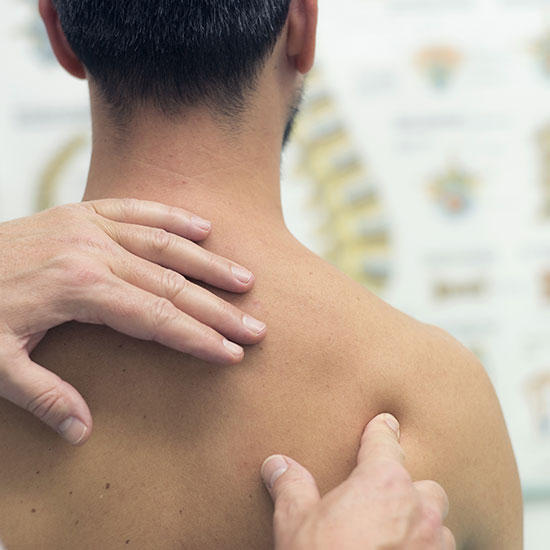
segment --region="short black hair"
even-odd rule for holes
[[[268,57],[272,52],[288,16],[290,0],[53,0],[64,32],[73,50],[88,71],[117,118],[128,118],[139,104],[151,104],[169,115],[176,114],[188,106],[204,105],[232,117],[243,111],[248,93],[254,89],[258,75]]]

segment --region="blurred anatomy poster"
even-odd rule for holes
[[[425,321],[443,326],[480,357],[492,378],[501,399],[516,450],[527,496],[550,495],[550,0],[321,0],[318,66],[310,78],[301,120],[286,159],[284,195],[288,224],[303,241],[397,307]],[[4,0],[0,9],[0,49],[6,85],[0,88],[0,133],[2,141],[0,172],[0,220],[22,215],[62,202],[79,200],[84,187],[90,144],[86,85],[65,75],[53,58],[39,20],[35,0]]]
[[[500,396],[516,450],[527,496],[538,497],[550,494],[550,0],[352,0],[322,4],[319,64],[312,77],[298,134],[297,177],[310,182],[310,207],[316,211],[324,256],[400,308],[425,321],[443,326],[479,356],[488,370]]]

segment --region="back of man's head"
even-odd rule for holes
[[[53,0],[64,32],[73,51],[85,67],[103,97],[117,118],[126,118],[140,105],[152,105],[168,114],[176,114],[186,107],[202,105],[231,116],[238,115],[244,108],[248,94],[253,90],[262,67],[275,45],[288,17],[290,0]]]

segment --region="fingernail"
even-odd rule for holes
[[[240,282],[245,284],[249,283],[252,278],[252,273],[244,268],[239,266],[233,266],[232,265],[231,270],[236,279]]]
[[[236,356],[240,356],[243,352],[244,351],[242,347],[224,338],[223,343],[224,345],[230,352],[231,353]]]
[[[63,422],[59,425],[58,429],[58,433],[68,442],[73,445],[77,445],[83,440],[87,433],[88,429],[86,425],[76,418],[70,417]]]
[[[243,318],[243,324],[251,331],[257,334],[262,333],[266,328],[266,324],[250,316],[246,315]]]
[[[384,420],[389,427],[393,430],[399,439],[400,436],[400,425],[396,418],[393,415],[389,414],[385,414],[384,416]]]
[[[277,480],[288,470],[289,466],[286,460],[281,455],[275,455],[266,459],[262,465],[261,474],[263,480],[268,489],[271,490]]]
[[[211,222],[196,216],[191,219],[193,224],[202,230],[206,231],[210,230],[212,226]]]

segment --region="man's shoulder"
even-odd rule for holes
[[[490,386],[485,369],[478,358],[469,350],[446,331],[436,326],[424,323],[400,311],[361,287],[349,286],[348,300],[340,300],[337,307],[352,319],[352,323],[346,323],[361,346],[366,363],[371,364],[374,357],[389,371],[406,380],[408,384],[427,379],[433,387],[447,383],[460,384],[468,378],[483,381],[485,387]]]
[[[376,411],[393,413],[401,422],[404,449],[407,455],[407,466],[416,480],[433,479],[442,484],[449,493],[451,504],[449,524],[457,534],[458,548],[493,550],[519,550],[522,546],[522,502],[519,478],[510,440],[498,398],[490,378],[478,357],[447,332],[435,326],[419,322],[372,296],[364,296],[356,303],[354,337],[360,341],[360,363],[355,362],[361,385],[368,396],[374,400]]]
[[[522,526],[521,492],[516,464],[503,414],[492,383],[484,367],[476,356],[445,331],[433,326],[413,323],[410,328],[412,336],[417,342],[409,364],[401,369],[404,380],[402,392],[409,388],[403,419],[404,443],[408,463],[415,479],[434,479],[443,485],[449,493],[451,503],[450,526],[461,535],[461,544],[457,547],[509,550],[521,548]]]

